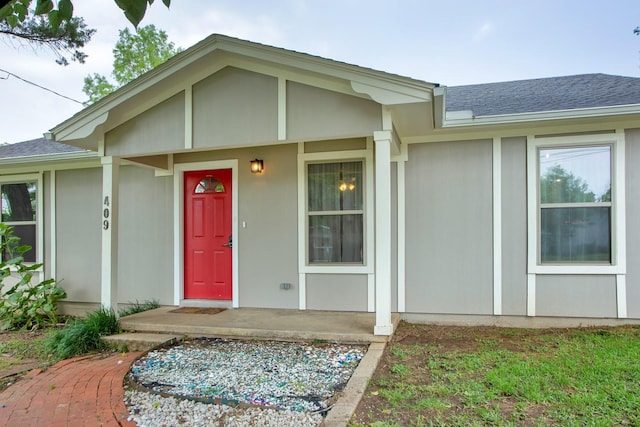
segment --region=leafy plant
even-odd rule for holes
[[[64,329],[57,331],[48,338],[45,343],[48,352],[58,359],[64,359],[89,352],[106,349],[107,345],[101,340],[102,336],[114,334],[120,332],[119,324],[116,316],[113,310],[102,307],[94,312],[89,313],[85,319],[73,319]]]
[[[0,330],[23,328],[39,328],[48,324],[54,324],[58,322],[57,305],[59,300],[66,298],[66,292],[60,287],[54,279],[47,279],[32,285],[33,272],[42,267],[42,263],[28,265],[24,264],[24,254],[33,248],[28,245],[20,245],[20,238],[14,235],[13,227],[0,223],[0,289],[3,285],[3,280],[15,274],[19,280],[0,297]]]

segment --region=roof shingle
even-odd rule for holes
[[[475,116],[483,116],[565,110],[600,107],[640,104],[640,78],[609,75],[605,74],[585,74],[578,75],[484,84],[451,87],[447,88],[446,112],[471,110]]]

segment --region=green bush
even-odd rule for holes
[[[38,328],[48,324],[54,324],[58,322],[57,305],[59,300],[66,298],[66,292],[60,287],[54,279],[48,279],[32,285],[33,272],[42,267],[41,263],[29,265],[25,265],[23,255],[32,248],[27,245],[20,245],[20,240],[13,232],[13,227],[0,223],[0,288],[2,288],[4,279],[15,273],[20,280],[0,296],[0,330],[27,328]]]
[[[82,354],[106,349],[107,345],[101,339],[102,336],[114,334],[120,332],[119,324],[116,316],[113,310],[102,307],[94,312],[89,313],[85,319],[74,319],[63,329],[55,332],[45,341],[45,346],[49,354],[60,360]]]

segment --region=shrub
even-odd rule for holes
[[[19,278],[18,282],[5,292],[0,299],[0,330],[24,328],[38,328],[48,324],[54,324],[58,322],[57,305],[59,300],[66,298],[66,292],[60,287],[54,279],[48,279],[32,285],[33,272],[42,267],[41,263],[29,265],[25,265],[23,255],[32,248],[27,245],[20,245],[20,240],[13,232],[13,227],[0,223],[0,290],[3,285],[3,280],[15,273]]]
[[[101,340],[102,336],[114,334],[120,331],[118,320],[113,310],[102,307],[94,312],[89,313],[85,319],[74,319],[63,329],[55,332],[46,340],[45,345],[48,352],[58,359],[64,359],[78,355],[106,349],[107,345]]]

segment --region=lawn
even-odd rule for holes
[[[615,425],[640,425],[640,327],[529,330],[482,327],[452,327],[420,325],[401,323],[391,342],[387,347],[379,365],[351,422],[350,426],[428,426],[432,425],[491,426],[529,425],[534,426],[570,425],[608,426]]]

